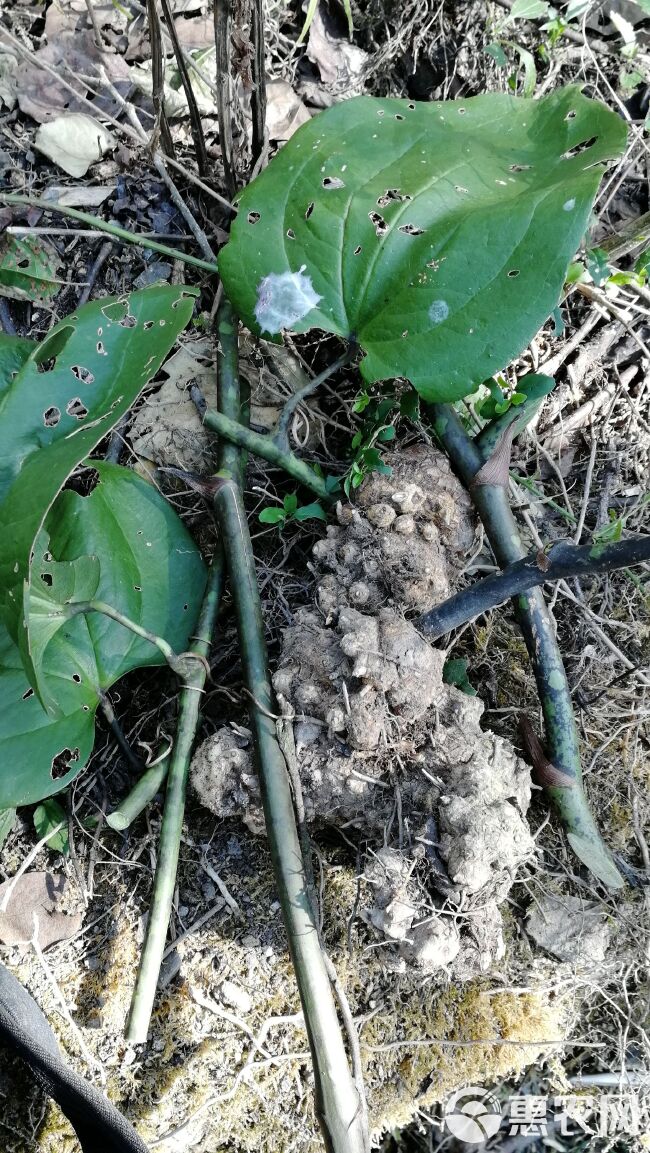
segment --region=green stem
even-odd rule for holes
[[[615,889],[624,883],[596,826],[583,788],[578,734],[567,677],[555,635],[554,622],[541,590],[537,587],[514,598],[514,608],[532,663],[543,713],[550,770],[540,782],[556,805],[572,848],[581,861],[606,885]],[[472,483],[486,461],[479,449],[466,432],[452,406],[436,404],[429,406],[435,430],[457,474],[468,489],[482,521],[498,564],[502,569],[524,558],[526,551],[508,500],[507,490],[503,485]]]
[[[127,1040],[132,1043],[142,1043],[146,1041],[170,919],[175,885],[184,812],[186,787],[191,755],[195,739],[207,670],[203,662],[208,658],[211,638],[222,594],[224,565],[220,549],[213,558],[195,637],[190,649],[198,658],[189,669],[179,697],[179,713],[175,741],[170,757],[167,786],[158,851],[158,857],[148,923],[133,994],[126,1033]]]
[[[218,271],[216,264],[184,253],[150,239],[131,232],[117,225],[102,220],[91,214],[30,195],[0,192],[0,203],[20,205],[38,208],[46,212],[53,212],[86,224],[123,242],[158,252],[170,258],[214,274]]]
[[[311,490],[321,499],[330,502],[332,495],[323,479],[316,474],[312,467],[291,453],[283,450],[268,436],[257,433],[245,427],[223,413],[207,410],[203,418],[204,425],[212,431],[216,433],[231,445],[248,451],[264,459],[273,465],[282,469],[295,480]]]
[[[162,787],[168,772],[170,760],[169,752],[164,754],[151,766],[143,770],[138,780],[131,790],[115,809],[106,818],[106,823],[114,830],[121,831],[129,827],[153,800]]]
[[[144,627],[138,624],[118,610],[104,602],[97,600],[72,603],[66,606],[66,616],[73,616],[96,612],[108,617],[143,639],[147,640],[160,651],[165,660],[176,674],[185,678],[190,661],[195,664],[196,653],[177,654],[165,640]]]
[[[289,436],[289,427],[295,411],[307,398],[315,393],[323,383],[343,367],[350,363],[358,351],[356,344],[351,344],[341,356],[326,367],[321,373],[309,380],[305,385],[290,396],[284,405],[280,414],[277,430],[273,438],[278,447],[286,453],[290,451]]]
[[[250,720],[272,861],[291,954],[304,1013],[314,1069],[317,1112],[329,1153],[364,1153],[368,1146],[359,1097],[351,1076],[312,903],[298,834],[287,765],[278,740],[275,718],[276,706],[271,686],[264,635],[264,628],[252,547],[242,498],[240,464],[223,446],[221,456],[220,483],[215,496],[214,507],[226,553],[240,645],[244,678],[250,700]],[[218,391],[220,410],[231,418],[239,406],[239,385],[236,363],[235,320],[228,305],[223,303],[223,315],[230,330],[220,327],[223,362]],[[224,334],[231,344],[230,350],[224,342]]]

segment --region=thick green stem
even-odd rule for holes
[[[187,779],[207,672],[206,664],[213,630],[220,602],[223,585],[223,555],[220,549],[213,558],[196,634],[190,649],[198,658],[189,669],[179,699],[179,715],[175,740],[171,755],[158,851],[158,857],[146,934],[139,964],[126,1033],[127,1040],[134,1044],[146,1041],[165,945],[172,907],[181,838]]]
[[[143,770],[138,780],[131,790],[116,808],[106,818],[107,825],[117,831],[121,831],[129,827],[153,800],[162,787],[168,772],[170,760],[170,753],[162,755],[155,763]]]
[[[221,452],[219,478],[214,507],[225,550],[237,623],[244,678],[250,700],[250,720],[272,861],[290,949],[305,1018],[314,1069],[316,1106],[327,1148],[332,1153],[362,1153],[369,1147],[358,1094],[350,1070],[312,904],[298,832],[287,765],[278,740],[275,715],[277,709],[271,686],[256,571],[241,489],[240,461],[223,447]],[[219,379],[219,403],[221,411],[231,418],[239,406],[239,385],[236,363],[235,320],[228,305],[221,309],[220,328],[222,364]]]
[[[217,265],[182,252],[132,232],[85,212],[29,195],[0,192],[0,203],[20,205],[39,208],[43,211],[56,213],[81,222],[101,232],[106,233],[123,242],[156,251],[170,258],[214,274],[218,271]]]
[[[147,640],[160,651],[165,660],[177,675],[186,679],[189,666],[205,659],[192,650],[182,654],[177,654],[165,640],[126,616],[118,610],[104,602],[96,600],[82,602],[75,602],[66,606],[66,616],[72,616],[96,612],[108,617],[143,639]]]
[[[295,480],[311,490],[320,499],[329,502],[332,494],[328,490],[325,480],[318,476],[310,465],[296,457],[293,453],[283,450],[269,437],[255,432],[234,421],[224,414],[207,409],[202,420],[206,427],[219,435],[230,444],[246,450],[266,460],[271,464],[282,469]]]
[[[604,883],[613,888],[621,887],[624,883],[596,826],[583,789],[578,735],[568,681],[555,635],[554,622],[541,590],[537,587],[514,598],[515,613],[531,659],[544,716],[547,750],[549,764],[540,782],[556,805],[572,848],[581,861]],[[505,568],[527,556],[508,500],[507,489],[500,483],[475,483],[475,478],[485,463],[482,453],[466,432],[454,409],[450,406],[437,404],[429,407],[435,430],[457,474],[469,490],[482,522],[499,566]]]

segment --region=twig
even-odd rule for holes
[[[499,573],[485,578],[442,603],[420,617],[416,625],[430,640],[434,640],[504,602],[542,584],[576,576],[582,577],[644,563],[650,559],[650,535],[635,537],[602,546],[596,544],[577,546],[567,541],[558,541],[546,552],[536,552],[515,563],[510,564]]]
[[[587,467],[582,502],[577,525],[574,537],[574,544],[579,546],[582,535],[591,492],[591,486],[596,456],[598,441],[592,427],[592,438],[589,461]]]
[[[216,257],[204,231],[199,224],[181,195],[172,179],[166,171],[165,163],[161,154],[157,153],[153,157],[154,166],[168,188],[172,202],[181,214],[202,252],[206,260],[216,265]]]
[[[263,0],[251,0],[251,38],[253,43],[251,108],[252,124],[252,165],[254,170],[262,156],[266,142],[265,135],[266,111],[267,104],[266,95],[264,9]]]
[[[235,450],[223,445],[219,473],[221,483],[215,495],[214,507],[226,552],[238,630],[245,683],[250,696],[250,719],[270,849],[288,940],[305,1017],[314,1070],[316,1093],[316,1109],[330,1153],[364,1153],[367,1144],[359,1098],[350,1072],[327,969],[323,957],[314,910],[310,901],[286,764],[278,742],[275,721],[276,710],[269,675],[260,600],[251,543],[241,493],[241,473]],[[233,421],[237,418],[240,405],[237,354],[236,322],[229,304],[224,300],[219,312],[220,368],[218,397],[220,410]]]
[[[134,752],[125,736],[121,726],[116,717],[109,698],[106,692],[100,692],[100,705],[109,726],[116,740],[119,747],[122,751],[131,767],[141,773],[144,769],[144,765],[140,757]]]
[[[290,396],[285,403],[281,411],[276,432],[272,438],[283,451],[289,451],[289,428],[295,411],[309,396],[313,395],[326,380],[340,369],[351,362],[356,353],[356,349],[352,344],[346,352],[315,377],[307,381],[305,385]]]
[[[171,913],[178,861],[184,811],[187,776],[200,713],[201,698],[207,674],[207,667],[197,660],[180,693],[177,729],[169,766],[166,796],[160,835],[158,857],[145,940],[143,946],[126,1031],[127,1040],[133,1043],[146,1042]],[[223,587],[223,556],[220,550],[213,558],[192,651],[206,663]]]
[[[224,186],[228,197],[231,201],[235,196],[237,185],[233,151],[232,120],[231,113],[232,85],[230,64],[231,54],[231,15],[230,10],[231,0],[214,0],[214,29],[215,33],[217,89],[216,100],[222,163],[224,171]]]
[[[112,251],[113,246],[112,241],[106,241],[102,245],[87,275],[87,279],[86,284],[78,300],[77,307],[83,306],[89,299],[98,275],[109,256]]]
[[[185,59],[174,22],[169,0],[161,0],[163,15],[166,22],[182,84],[188,104],[191,132],[199,173],[203,179],[207,179],[209,175],[209,165],[201,118]]]
[[[147,16],[151,53],[152,77],[152,99],[155,116],[155,123],[153,135],[151,142],[152,152],[156,149],[157,139],[159,135],[165,152],[171,156],[175,155],[164,103],[165,65],[165,59],[162,44],[160,21],[156,5],[156,0],[146,0]]]
[[[117,225],[100,219],[82,211],[26,194],[17,194],[0,192],[0,203],[23,205],[38,208],[45,212],[53,212],[79,221],[93,227],[100,232],[106,233],[125,243],[131,244],[158,252],[173,260],[178,260],[213,274],[218,271],[216,263],[203,260],[176,250],[137,233],[132,233]]]
[[[539,781],[555,803],[574,852],[601,881],[612,888],[621,887],[624,883],[602,839],[592,816],[583,787],[578,734],[567,677],[555,635],[553,619],[539,587],[515,597],[515,613],[526,644],[536,680],[544,717],[548,756],[548,770]],[[486,460],[466,431],[452,406],[434,404],[427,407],[433,419],[434,428],[456,472],[470,492],[499,565],[505,568],[525,558],[526,554],[507,496],[508,460],[501,460],[499,471],[495,473],[493,457]]]
[[[17,884],[20,879],[26,872],[38,854],[48,843],[53,836],[63,828],[65,822],[61,821],[33,846],[21,864],[13,877],[4,894],[0,906],[0,913],[6,912],[12,895]]]

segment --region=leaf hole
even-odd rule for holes
[[[189,607],[188,603],[185,603],[183,606],[183,610],[186,611],[187,611]]]
[[[509,171],[514,173],[526,171],[531,170],[533,166],[528,164],[521,164],[515,163],[509,166]]]
[[[131,314],[127,312],[118,322],[120,326],[126,328],[131,329],[137,326],[137,318]]]
[[[101,482],[98,470],[94,468],[85,466],[79,466],[68,479],[64,487],[64,491],[72,491],[82,498],[88,497]]]
[[[410,223],[402,225],[397,229],[401,233],[412,236],[418,236],[424,234],[424,229]]]
[[[26,257],[21,260],[17,262],[16,267],[19,269],[24,269],[29,267],[29,259]]]
[[[92,372],[86,368],[80,365],[71,366],[71,371],[78,380],[85,384],[90,384],[94,383],[95,378]]]
[[[313,201],[309,203],[305,212],[305,219],[309,219],[313,213],[314,207],[314,203]]]
[[[49,406],[43,413],[43,420],[45,427],[56,427],[61,419],[61,411],[55,406]]]
[[[258,223],[261,217],[260,213],[256,211],[250,211],[247,216],[248,223],[251,225]]]
[[[407,105],[407,106],[409,110],[415,110],[416,105],[412,102]]]
[[[289,239],[295,239],[295,233],[293,229],[288,229],[286,234]]]
[[[518,269],[510,269],[507,274],[508,278],[515,278],[519,276],[520,274],[520,270]]]
[[[359,255],[362,251],[362,246],[358,245],[354,250],[354,255]]]
[[[466,113],[466,109],[463,105],[457,109],[459,115],[463,115]]]
[[[77,673],[73,673],[72,678],[73,682],[80,684],[81,682],[81,676]]]
[[[149,321],[144,322],[144,323],[143,327],[145,331],[147,331],[154,327],[154,322],[149,320]]]
[[[465,187],[460,185],[455,185],[455,191],[460,194],[467,194],[469,190]]]
[[[402,121],[404,120],[404,116],[402,114],[396,113],[394,117],[396,121]]]
[[[327,190],[345,188],[345,183],[338,177],[325,177],[322,181],[322,187]]]
[[[166,321],[164,318],[160,318],[158,323],[160,327],[164,327],[166,325]]]
[[[62,352],[74,331],[72,325],[67,325],[66,327],[46,338],[34,353],[34,362],[37,366],[39,372],[50,372],[55,366],[57,356]]]
[[[40,572],[40,578],[44,584],[48,587],[52,587],[53,583],[53,579],[52,574],[45,572]]]
[[[72,398],[66,406],[66,413],[69,415],[74,417],[79,420],[83,420],[88,414],[88,408],[83,403],[79,397]]]
[[[385,110],[381,109],[377,111],[377,116],[382,117],[385,115]]]
[[[574,109],[570,109],[565,117],[565,121],[570,121],[576,118],[577,113]]]
[[[88,712],[89,711],[89,707],[87,704],[83,704],[85,705],[82,705],[82,709],[84,712]]]
[[[386,205],[392,201],[401,202],[411,200],[411,196],[407,194],[402,194],[398,188],[389,188],[378,198],[377,203],[378,207],[386,207]]]
[[[67,775],[72,764],[76,763],[79,759],[80,751],[78,747],[73,750],[65,748],[51,760],[51,776],[53,780],[57,780]]]
[[[34,692],[33,688],[29,687],[22,695],[22,700],[27,700],[33,696]]]
[[[97,342],[96,349],[98,355],[107,355],[103,342],[101,340]]]
[[[561,159],[568,159],[579,155],[590,149],[598,140],[598,136],[594,136],[579,143],[563,153]]]
[[[372,212],[368,214],[369,218],[375,229],[376,235],[381,238],[388,230],[388,225],[382,216],[376,212]]]

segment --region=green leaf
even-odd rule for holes
[[[251,329],[276,336],[286,328],[301,333],[317,327],[357,341],[366,354],[360,368],[367,382],[405,376],[427,400],[450,401],[467,395],[523,349],[557,304],[569,262],[584,232],[605,160],[623,151],[627,131],[620,117],[571,86],[533,102],[494,93],[456,102],[424,103],[361,97],[334,105],[302,127],[242,194],[230,241],[219,257],[224,288]]]
[[[508,17],[508,21],[514,21],[519,19],[532,20],[549,15],[550,5],[543,0],[514,0],[513,4]]]
[[[609,274],[608,255],[606,251],[601,248],[594,248],[588,250],[586,254],[586,268],[595,284],[598,286],[602,285],[607,279]]]
[[[485,51],[496,63],[500,67],[504,68],[508,66],[508,60],[503,48],[499,42],[493,42],[486,46]]]
[[[65,811],[59,803],[51,798],[36,807],[33,816],[34,826],[40,841],[50,834],[47,843],[48,848],[56,852],[67,853],[69,849],[68,823]]]
[[[296,493],[286,494],[284,498],[283,507],[285,512],[288,516],[292,516],[295,512],[298,506],[298,498]]]
[[[4,628],[0,630],[0,809],[36,802],[67,786],[88,760],[94,741],[94,717],[100,694],[124,674],[137,667],[163,663],[159,650],[121,625],[98,613],[71,617],[50,638],[40,635],[42,617],[33,622],[33,634],[37,643],[40,679],[47,699],[55,701],[53,712],[48,714],[27,678],[18,648]],[[196,623],[205,581],[205,570],[197,548],[177,516],[156,489],[132,471],[101,461],[92,461],[99,483],[85,498],[67,488],[56,501],[45,523],[54,565],[97,557],[100,566],[97,596],[149,631],[165,638],[176,652],[185,650]],[[91,570],[84,565],[75,573],[86,578]]]
[[[8,389],[14,376],[22,367],[27,358],[36,346],[36,342],[0,332],[0,398],[4,391]]]
[[[307,505],[301,506],[295,511],[294,518],[297,521],[303,521],[309,519],[318,519],[326,521],[327,517],[325,511],[319,502],[313,502]]]
[[[61,265],[61,258],[52,243],[44,238],[28,236],[20,237],[5,234],[0,240],[0,296],[42,305],[51,302],[59,291],[63,282],[56,277]]]
[[[16,818],[16,811],[13,807],[8,809],[0,810],[0,850],[4,845],[14,826]]]
[[[447,684],[455,686],[468,695],[477,696],[477,691],[471,684],[468,677],[468,663],[466,659],[462,658],[454,658],[446,661],[443,667],[443,682]]]
[[[286,520],[287,515],[283,506],[273,506],[261,510],[257,518],[261,523],[273,525],[277,524]]]
[[[90,303],[54,327],[43,342],[33,347],[12,380],[5,377],[0,392],[0,536],[4,545],[0,557],[0,612],[10,633],[18,642],[31,678],[35,678],[30,655],[30,639],[24,628],[24,584],[31,584],[32,547],[50,507],[71,472],[119,420],[157,371],[192,313],[195,290],[165,286],[155,286],[119,299],[106,298]]]

